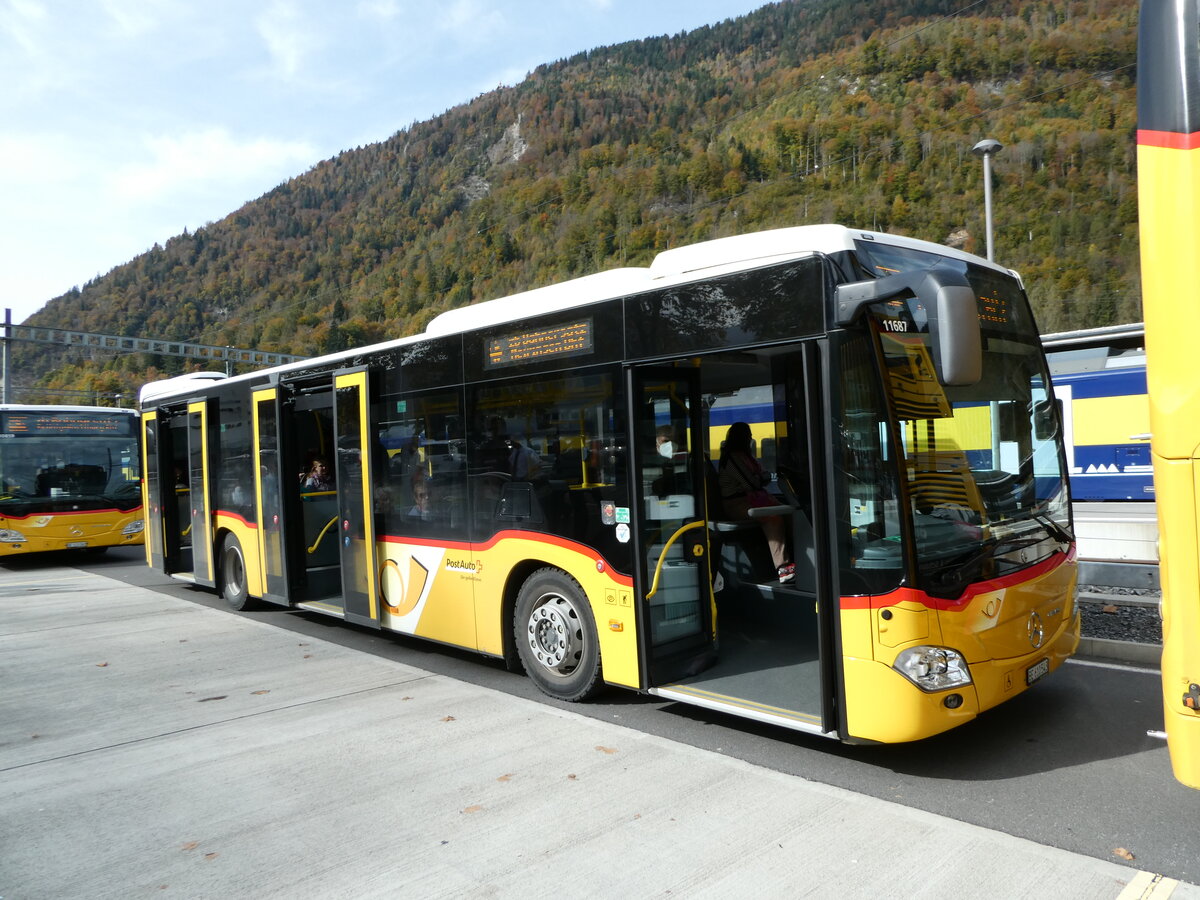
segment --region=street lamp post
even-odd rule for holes
[[[987,259],[994,262],[993,227],[990,157],[1003,149],[1003,145],[993,139],[984,139],[976,144],[972,149],[973,153],[983,158],[983,167]]]

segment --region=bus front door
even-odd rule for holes
[[[155,461],[147,460],[147,467],[156,469],[155,478],[147,482],[148,499],[161,510],[161,531],[151,537],[156,546],[151,552],[151,559],[159,561],[163,572],[178,579],[213,586],[210,540],[209,508],[205,487],[207,407],[203,401],[183,407],[159,409],[147,432],[153,436],[153,446],[147,446],[147,455],[154,453]]]
[[[372,450],[376,444],[369,425],[369,395],[366,369],[337,373],[334,378],[335,466],[339,515],[337,525],[341,564],[342,594],[346,621],[380,628],[373,498],[372,493]]]
[[[648,662],[648,689],[656,695],[812,733],[829,733],[836,729],[835,693],[837,648],[833,618],[839,608],[832,592],[828,542],[821,519],[814,525],[812,510],[828,508],[821,472],[827,471],[818,348],[791,353],[714,355],[699,359],[695,366],[636,371],[631,394],[638,500],[639,577],[643,584],[642,650]],[[764,496],[751,508],[723,501],[720,462],[723,446],[735,424],[751,432],[751,453],[761,474],[779,473],[763,482]],[[794,562],[790,568],[776,557],[779,549]]]
[[[668,683],[715,660],[713,610],[706,534],[704,456],[701,435],[699,372],[686,368],[644,368],[631,370],[630,390],[634,472],[637,498],[633,514],[638,561],[637,575],[642,614],[640,618],[650,687]]]
[[[187,446],[189,501],[189,524],[193,563],[193,576],[195,583],[210,587],[216,587],[213,554],[212,511],[210,506],[209,493],[208,401],[202,400],[187,404]]]
[[[165,560],[164,526],[169,516],[163,484],[168,475],[161,470],[158,435],[160,423],[157,412],[147,412],[142,415],[143,491],[146,529],[145,548],[148,565],[155,570],[164,570]]]
[[[287,606],[290,595],[286,548],[286,532],[288,521],[283,486],[292,487],[292,479],[284,477],[278,396],[278,388],[253,391],[253,429],[256,452],[255,484],[259,550],[263,573],[262,599]]]

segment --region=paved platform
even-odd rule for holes
[[[1161,898],[1200,900],[1200,887],[1164,880],[1114,862],[1087,857],[814,782],[451,679],[74,569],[0,573],[0,898],[224,897],[696,897]]]

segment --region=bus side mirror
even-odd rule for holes
[[[945,284],[934,278],[935,272],[929,272],[929,278],[936,290],[936,298],[930,309],[930,329],[934,353],[934,362],[940,381],[946,386],[969,386],[977,383],[982,378],[982,340],[975,291],[967,284]]]
[[[1062,401],[1056,398],[1034,402],[1033,419],[1035,437],[1040,441],[1052,440],[1058,434],[1058,423],[1061,419],[1062,413]]]
[[[835,289],[835,322],[842,327],[851,324],[866,307],[877,302],[906,297],[916,297],[927,309],[934,364],[940,383],[950,386],[969,386],[977,383],[982,377],[982,339],[975,293],[963,274],[945,267],[897,274],[871,280],[837,285]]]

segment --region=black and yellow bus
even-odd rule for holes
[[[1183,324],[1191,320],[1200,301],[1200,284],[1193,261],[1200,250],[1200,16],[1196,3],[1177,0],[1143,0],[1140,11],[1138,77],[1138,156],[1139,224],[1152,459],[1159,528],[1160,581],[1162,586],[1163,649],[1162,670],[1165,725],[1175,777],[1191,787],[1200,788],[1200,518],[1197,507],[1200,484],[1200,383],[1196,370],[1196,343]]]
[[[0,404],[0,557],[59,550],[82,549],[101,552],[109,547],[143,543],[143,526],[138,417],[134,410],[101,407]]]
[[[1061,427],[1037,330],[1019,277],[978,257],[917,240],[832,226],[806,226],[733,237],[662,252],[648,268],[618,269],[441,314],[421,334],[233,378],[187,376],[145,386],[141,397],[151,566],[221,592],[234,609],[262,600],[470,649],[522,667],[544,692],[561,699],[582,700],[606,685],[620,686],[812,733],[862,742],[908,741],[945,731],[1026,690],[1070,656],[1077,646],[1076,561]],[[740,465],[756,473],[755,502],[728,489],[725,436],[750,429]],[[332,470],[332,483],[308,480],[318,462]]]

